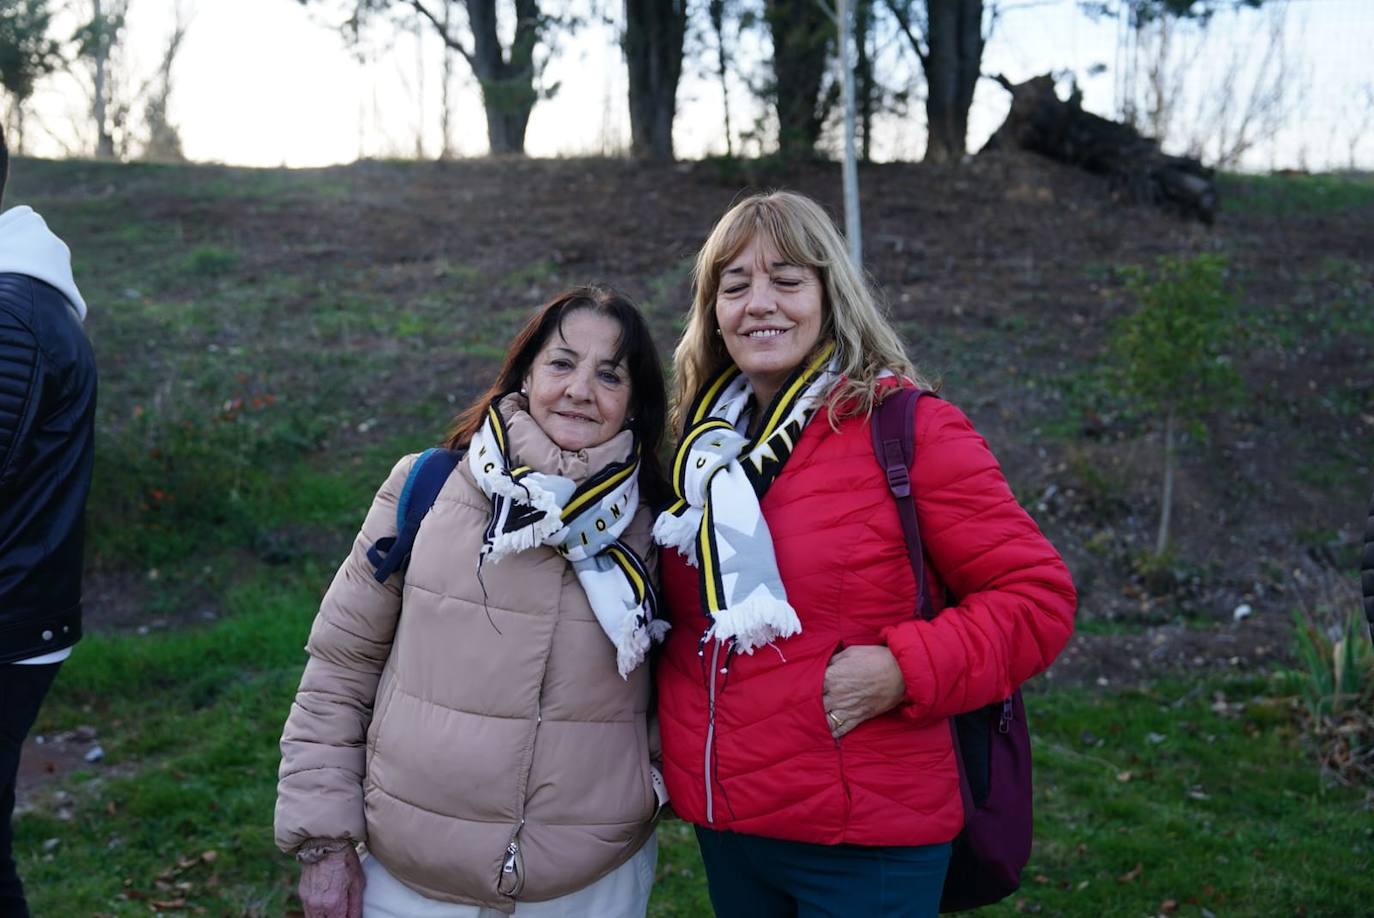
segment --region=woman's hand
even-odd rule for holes
[[[362,918],[362,899],[364,877],[358,855],[351,845],[338,851],[332,852],[316,863],[303,865],[299,887],[299,895],[303,905],[305,918]]]
[[[905,694],[905,682],[895,658],[885,645],[860,645],[847,647],[834,655],[829,662],[825,673],[823,698],[829,726],[834,737],[838,739],[865,721],[887,712],[902,702]]]

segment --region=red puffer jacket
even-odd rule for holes
[[[868,420],[851,417],[834,432],[823,409],[812,419],[787,464],[762,501],[786,591],[802,623],[803,633],[747,655],[728,656],[715,641],[698,650],[708,622],[701,610],[697,572],[672,549],[662,552],[663,593],[673,625],[656,673],[665,775],[676,813],[691,822],[719,829],[822,844],[915,845],[950,841],[964,820],[947,717],[999,700],[1051,663],[1071,635],[1076,595],[1064,562],[1014,498],[984,440],[957,408],[934,398],[918,402],[913,484],[934,597],[958,596],[958,603],[931,622],[914,619],[915,586],[894,500],[873,454]],[[821,697],[826,664],[838,648],[886,643],[906,678],[907,701],[892,712],[864,723],[838,741],[831,736]]]

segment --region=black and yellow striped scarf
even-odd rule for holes
[[[770,485],[780,474],[817,406],[839,377],[833,365],[834,344],[827,344],[817,355],[795,371],[761,414],[756,436],[746,436],[753,394],[748,378],[732,364],[711,380],[695,398],[686,419],[686,430],[673,462],[672,483],[677,500],[657,519],[653,535],[659,544],[674,547],[699,569],[702,608],[712,622],[708,635],[722,641],[732,641],[736,650],[750,654],[755,648],[800,632],[800,625],[779,576],[770,533],[758,504]]]

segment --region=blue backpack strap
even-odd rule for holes
[[[467,451],[441,448],[432,448],[424,451],[415,461],[403,486],[397,505],[397,536],[381,538],[368,549],[368,558],[375,568],[374,577],[380,582],[384,582],[395,572],[405,570],[408,566],[415,538],[422,521],[433,505],[448,478]]]

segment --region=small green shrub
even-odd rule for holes
[[[199,246],[191,251],[184,262],[188,272],[200,277],[220,277],[230,272],[238,261],[236,254],[219,246],[207,244]]]
[[[1374,658],[1366,623],[1352,586],[1338,575],[1332,574],[1308,586],[1311,598],[1299,593],[1302,602],[1294,612],[1296,657],[1301,668],[1289,674],[1302,697],[1301,725],[1326,777],[1342,783],[1359,783],[1374,788]]]
[[[1163,555],[1168,546],[1177,428],[1182,423],[1201,436],[1207,432],[1202,420],[1213,410],[1237,400],[1243,387],[1228,352],[1241,338],[1242,327],[1238,320],[1236,299],[1228,289],[1225,258],[1207,253],[1189,259],[1161,257],[1152,273],[1136,267],[1124,270],[1128,288],[1138,299],[1138,308],[1117,322],[1109,343],[1112,361],[1106,377],[1110,385],[1164,422],[1165,441],[1160,520],[1155,552]]]

